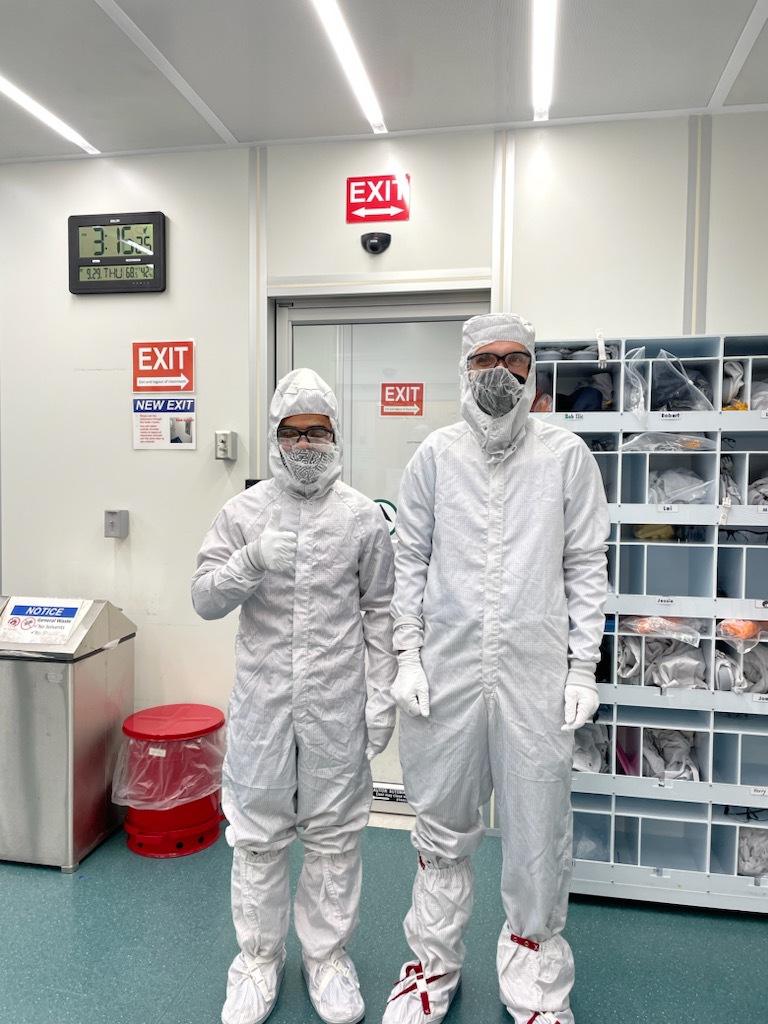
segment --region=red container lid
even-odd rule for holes
[[[139,711],[127,717],[121,729],[126,736],[142,740],[170,741],[196,738],[216,731],[224,725],[225,719],[223,712],[216,708],[200,704],[169,704]]]

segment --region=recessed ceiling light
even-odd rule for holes
[[[553,88],[554,63],[557,11],[557,0],[533,0],[532,65],[532,96],[534,121],[548,120]]]
[[[387,133],[382,113],[356,46],[338,6],[337,0],[312,0],[314,6],[356,97],[374,133]]]
[[[65,138],[74,143],[90,154],[95,155],[100,152],[69,126],[5,78],[0,75],[0,92],[6,96],[49,127]]]

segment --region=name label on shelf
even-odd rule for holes
[[[768,419],[768,410],[761,410],[761,418],[766,419]]]
[[[662,605],[669,605],[669,606],[673,605],[675,601],[675,597],[657,597],[657,604]]]
[[[763,610],[768,609],[768,599],[761,600],[755,600],[755,607]]]
[[[757,505],[757,513],[763,515],[768,515],[768,505]]]
[[[768,703],[768,694],[753,694],[753,702],[760,703]]]
[[[750,796],[756,796],[763,797],[768,796],[768,787],[751,787],[750,792]]]
[[[565,413],[564,416],[565,421],[580,421],[584,419],[584,413]]]
[[[678,505],[665,503],[666,504],[657,504],[656,508],[657,512],[676,513],[678,512]]]
[[[661,420],[679,420],[681,415],[680,412],[661,412]]]

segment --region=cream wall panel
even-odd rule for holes
[[[768,192],[766,188],[766,169],[768,165],[768,113],[721,116],[713,119],[710,236],[708,277],[707,331],[719,333],[768,333]]]
[[[608,336],[679,334],[682,328],[686,216],[688,129],[685,119],[668,119],[525,130],[516,134],[512,278],[513,306],[536,325],[538,338],[592,337],[598,327]]]
[[[341,143],[280,146],[268,149],[268,280],[371,274],[386,276],[398,273],[483,268],[490,275],[492,231],[493,135],[490,131]],[[411,220],[391,223],[346,224],[346,181],[348,177],[408,172],[411,177]],[[382,255],[372,256],[361,247],[360,234],[378,229],[392,233],[391,247]]]
[[[0,167],[0,224],[15,244],[0,246],[0,381],[3,589],[5,593],[110,599],[136,622],[136,707],[192,699],[226,707],[232,676],[235,614],[219,623],[204,623],[193,612],[188,589],[199,545],[218,508],[243,486],[248,460],[248,152],[234,151]],[[67,289],[67,215],[160,209],[168,216],[168,291],[159,295],[72,296]],[[132,451],[131,341],[195,338],[198,450]],[[236,465],[213,460],[214,429],[238,430],[241,446]],[[122,507],[130,511],[130,536],[122,542],[103,538],[103,510]]]

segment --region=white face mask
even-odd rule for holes
[[[467,374],[474,399],[482,411],[495,418],[505,415],[512,410],[519,400],[525,387],[525,380],[513,373],[503,366],[488,370],[470,370]]]
[[[301,484],[314,484],[324,472],[333,465],[336,458],[337,448],[334,444],[312,447],[295,447],[288,449],[281,448],[281,456],[286,467],[297,482]]]

